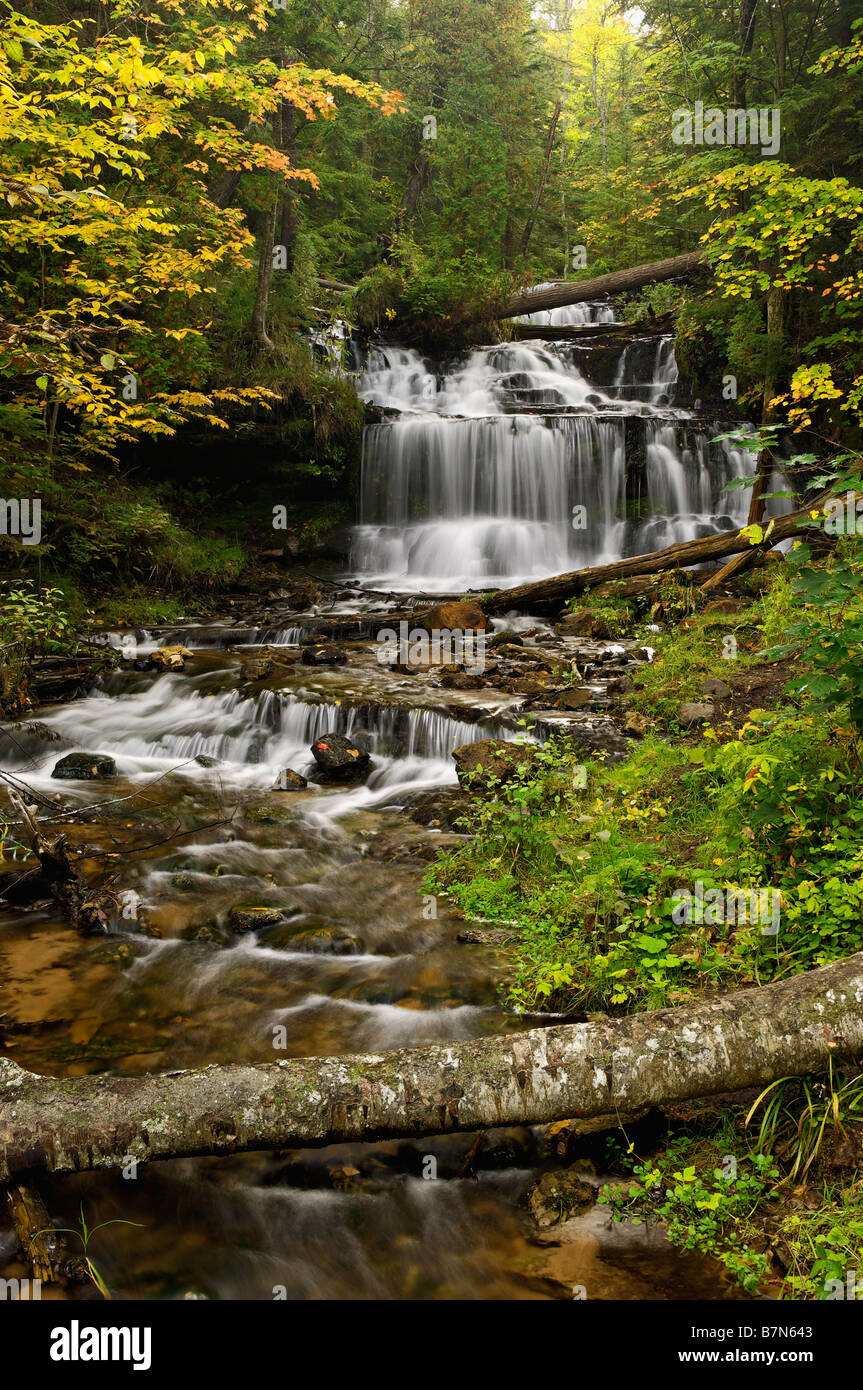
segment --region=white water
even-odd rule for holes
[[[399,792],[456,783],[451,752],[458,745],[491,737],[510,739],[515,735],[494,725],[462,721],[438,710],[372,704],[311,702],[267,689],[250,698],[234,688],[217,694],[199,691],[188,674],[165,674],[132,690],[128,677],[121,677],[111,695],[95,691],[86,698],[48,711],[41,722],[60,736],[61,741],[48,745],[24,738],[23,751],[37,761],[35,767],[19,753],[7,759],[34,788],[71,795],[89,784],[52,780],[51,771],[60,758],[73,751],[98,752],[114,757],[119,775],[134,781],[175,773],[204,782],[219,778],[232,787],[261,791],[272,787],[279,773],[289,767],[308,776],[315,768],[309,746],[328,731],[356,738],[372,753],[373,770],[362,786],[329,791],[312,814],[331,821],[346,813],[392,799]],[[202,767],[194,761],[199,755],[219,760],[215,768]]]
[[[670,336],[625,345],[605,390],[588,381],[568,343],[521,342],[479,349],[454,362],[433,365],[411,349],[376,346],[369,352],[359,390],[388,414],[364,433],[360,513],[352,551],[352,569],[363,583],[373,588],[450,592],[506,586],[692,539],[741,524],[747,509],[747,491],[722,492],[730,478],[754,473],[755,456],[711,438],[717,431],[696,423],[688,411],[672,406],[679,377]],[[596,322],[608,306],[572,306]],[[642,461],[641,474],[630,457],[632,450]]]

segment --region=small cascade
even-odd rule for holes
[[[327,732],[358,738],[375,758],[374,786],[382,787],[414,778],[424,785],[455,781],[451,750],[461,744],[488,738],[512,738],[515,734],[493,722],[466,722],[440,710],[362,701],[326,702],[266,689],[250,697],[236,688],[214,694],[196,689],[186,674],[165,674],[126,694],[130,677],[117,677],[117,694],[96,693],[47,713],[42,723],[61,738],[49,745],[24,737],[10,763],[25,766],[34,785],[51,785],[50,772],[57,760],[69,751],[96,749],[115,758],[120,775],[133,778],[182,767],[184,775],[207,777],[212,766],[197,766],[195,759],[217,760],[234,781],[270,787],[280,771],[289,766],[307,773],[315,769],[309,746]],[[38,754],[42,764],[37,775],[32,770],[32,758]]]

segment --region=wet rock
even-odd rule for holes
[[[455,672],[446,672],[442,677],[440,682],[441,688],[460,690],[476,690],[484,687],[486,683],[482,675],[465,671],[457,671]]]
[[[303,665],[342,665],[347,663],[347,655],[337,647],[317,645],[304,647],[301,660]]]
[[[559,707],[571,710],[577,710],[590,702],[594,697],[594,692],[584,687],[571,687],[561,692],[558,701]]]
[[[575,612],[565,615],[555,626],[557,633],[563,636],[586,636],[595,639],[604,639],[610,637],[610,630],[605,619],[593,613],[587,608],[581,608]]]
[[[547,1173],[528,1190],[526,1200],[532,1218],[541,1229],[551,1227],[589,1210],[596,1200],[596,1189],[570,1169]]]
[[[52,771],[52,778],[71,780],[97,780],[117,776],[116,763],[111,756],[86,753],[70,753],[59,760]]]
[[[289,593],[288,600],[291,608],[297,610],[303,610],[314,607],[319,601],[321,596],[321,590],[319,586],[310,583],[300,587],[293,588]]]
[[[256,930],[282,922],[284,914],[280,909],[268,906],[236,906],[231,908],[228,914],[227,924],[231,931],[238,933]]]
[[[272,673],[274,669],[274,661],[268,657],[258,657],[241,663],[241,674],[243,679],[255,681],[267,679]]]
[[[608,683],[607,690],[609,694],[628,694],[634,687],[634,683],[631,677],[625,674],[621,674],[612,678]]]
[[[704,682],[700,688],[700,693],[715,700],[723,700],[728,698],[732,695],[732,691],[731,687],[721,680],[717,678],[710,678]]]
[[[356,779],[365,775],[370,767],[370,753],[356,742],[334,732],[322,735],[311,747],[311,751],[320,770],[326,777]]]
[[[713,704],[694,702],[682,702],[678,707],[677,715],[679,723],[685,727],[692,727],[712,719],[715,713],[715,708]]]
[[[492,783],[506,783],[516,777],[522,769],[530,768],[535,763],[536,751],[533,747],[491,739],[487,739],[474,743],[463,745],[452,751],[459,783],[473,792],[490,790]]]
[[[520,676],[507,684],[506,688],[513,693],[526,695],[533,697],[549,695],[556,693],[554,685],[536,676]]]
[[[166,671],[182,670],[186,660],[192,657],[193,653],[183,646],[178,644],[158,649],[152,653],[149,659],[151,665]]]
[[[468,601],[450,601],[410,616],[415,627],[429,632],[446,629],[451,631],[460,630],[484,630],[487,625],[486,615],[479,606]]]
[[[209,769],[222,765],[222,760],[208,755],[200,754],[195,757],[194,762],[203,768]]]
[[[172,876],[171,881],[172,886],[179,891],[184,892],[192,891],[195,886],[195,881],[193,875],[186,873],[177,873]]]
[[[523,638],[519,634],[503,630],[493,635],[487,642],[488,647],[492,649],[497,649],[504,646],[523,647]]]
[[[288,768],[279,773],[276,781],[271,789],[273,791],[302,791],[308,787],[308,780],[294,769]]]

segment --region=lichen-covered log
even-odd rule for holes
[[[639,288],[649,284],[689,275],[706,264],[702,251],[695,251],[577,282],[559,282],[545,289],[525,290],[508,302],[496,315],[499,319],[578,303]]]
[[[142,1076],[55,1078],[31,1074],[7,1058],[0,1059],[0,1178],[27,1170],[70,1171],[117,1166],[132,1157],[142,1162],[169,1157],[315,1145],[545,1122],[619,1112],[767,1083],[786,1074],[802,1074],[825,1067],[829,1055],[848,1060],[863,1056],[863,952],[843,962],[759,989],[749,989],[677,1009],[380,1054],[285,1060],[259,1065],[236,1064]]]

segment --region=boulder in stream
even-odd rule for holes
[[[368,772],[371,760],[369,752],[355,741],[335,732],[323,734],[311,746],[311,751],[322,774],[329,778],[340,779],[359,779]]]
[[[52,778],[71,780],[97,780],[117,776],[116,762],[111,756],[83,752],[67,754],[57,762],[51,774]]]
[[[455,600],[440,604],[432,608],[411,615],[411,621],[414,627],[430,633],[437,631],[471,631],[484,630],[487,625],[486,615],[477,604],[466,601]]]

